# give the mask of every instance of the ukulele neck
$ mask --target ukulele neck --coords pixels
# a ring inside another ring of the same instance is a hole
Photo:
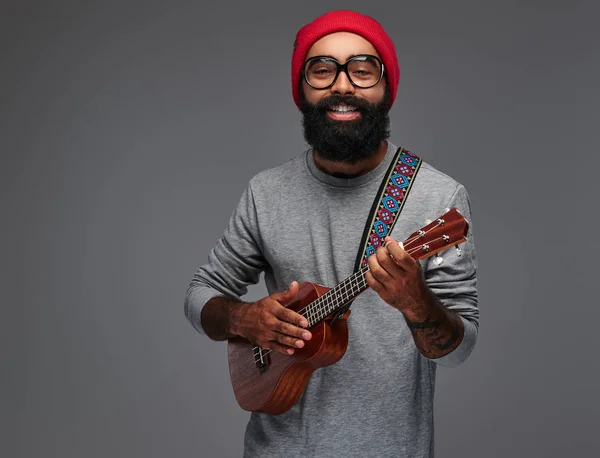
[[[316,325],[328,316],[341,309],[369,287],[366,281],[365,275],[369,268],[365,266],[305,307],[299,313],[305,317],[309,323],[309,327]]]
[[[456,208],[450,209],[440,217],[410,235],[403,243],[405,251],[415,259],[425,259],[453,246],[460,250],[457,245],[466,241],[469,225]],[[299,312],[308,320],[310,328],[355,299],[359,294],[369,288],[364,275],[370,270],[367,264],[330,290],[309,304]]]

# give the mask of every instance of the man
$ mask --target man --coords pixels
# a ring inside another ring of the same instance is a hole
[[[389,110],[396,97],[400,73],[394,45],[378,21],[351,11],[333,11],[320,17],[297,32],[292,59],[292,91],[294,100],[302,112],[305,137],[311,148],[280,166],[261,172],[251,179],[223,235],[209,254],[209,262],[198,270],[186,294],[185,313],[195,328],[217,341],[239,335],[264,348],[290,355],[312,337],[305,318],[281,305],[298,292],[298,281],[309,281],[331,287],[351,275],[370,207],[397,147],[389,141]],[[423,161],[393,232],[368,260],[370,270],[366,275],[369,288],[354,301],[348,322],[349,346],[340,362],[315,371],[295,407],[280,416],[252,413],[245,435],[245,456],[274,457],[288,456],[309,457],[433,457],[433,401],[436,365],[455,366],[467,359],[476,341],[478,325],[475,250],[471,233],[460,253],[453,249],[442,253],[443,259],[416,261],[398,243],[449,208],[457,207],[470,223],[469,199],[464,187]],[[256,283],[262,270],[270,296],[253,303],[240,302],[249,284]]]

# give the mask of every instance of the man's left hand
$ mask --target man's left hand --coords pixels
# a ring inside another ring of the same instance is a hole
[[[384,240],[387,246],[378,248],[376,252],[368,258],[369,270],[365,276],[367,283],[385,302],[403,312],[416,316],[426,303],[428,290],[423,275],[420,263],[411,257],[397,241],[388,235]]]

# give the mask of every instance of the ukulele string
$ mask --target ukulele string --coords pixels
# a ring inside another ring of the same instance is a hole
[[[254,364],[258,363],[263,357],[267,355],[273,351],[272,349],[263,349],[259,347],[259,352],[258,359],[254,359]],[[306,310],[318,302],[322,298],[330,292],[336,288],[334,288],[318,298],[310,304],[303,308],[298,313],[302,315]],[[418,245],[420,246],[416,247],[405,249],[409,254],[413,254],[422,248],[422,245]],[[358,273],[366,273],[369,269],[368,265],[362,268],[353,275],[355,275]],[[417,236],[410,241],[408,239],[406,245],[408,245],[421,236]],[[431,243],[443,239],[443,236],[432,240],[428,243]],[[433,230],[435,227],[427,231]],[[340,285],[344,285],[343,281]],[[251,363],[246,366],[249,366],[253,363]]]

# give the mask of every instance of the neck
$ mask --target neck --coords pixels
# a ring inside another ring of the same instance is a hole
[[[387,152],[387,141],[384,140],[374,155],[352,164],[343,162],[327,160],[319,156],[318,152],[313,151],[313,156],[315,164],[321,171],[330,175],[341,178],[353,178],[364,174],[376,168],[383,160]]]

